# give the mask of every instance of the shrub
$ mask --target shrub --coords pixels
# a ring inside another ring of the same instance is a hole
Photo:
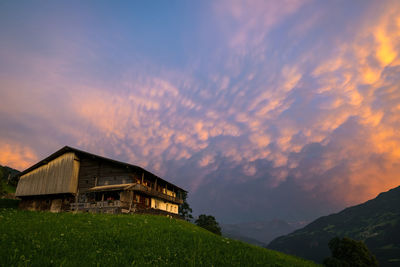
[[[221,229],[218,223],[214,217],[210,215],[206,215],[202,214],[203,215],[199,215],[198,219],[195,221],[196,225],[214,233],[218,235],[221,235]]]
[[[379,265],[375,257],[369,250],[365,244],[361,241],[358,241],[345,237],[341,239],[335,236],[329,243],[329,247],[333,256],[326,258],[323,262],[325,266],[330,267],[337,267],[341,266],[344,267],[348,266],[355,267],[370,267],[379,266]]]

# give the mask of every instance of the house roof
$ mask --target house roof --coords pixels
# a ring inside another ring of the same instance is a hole
[[[179,187],[171,183],[152,173],[142,168],[142,167],[123,162],[104,157],[94,154],[81,150],[68,146],[64,146],[64,147],[42,160],[30,167],[18,174],[18,176],[21,176],[41,166],[46,164],[52,160],[68,152],[74,152],[78,157],[81,155],[89,157],[95,158],[112,163],[116,165],[124,166],[124,167],[136,169],[145,173],[152,175],[159,180],[163,181],[164,182],[168,185],[170,185],[179,189],[183,191],[187,192],[186,190]]]

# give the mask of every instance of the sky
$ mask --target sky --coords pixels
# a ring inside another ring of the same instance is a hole
[[[309,221],[375,197],[379,193],[400,185],[400,1],[338,0],[333,1],[299,0],[242,1],[237,0],[191,1],[25,1],[2,0],[0,4],[0,164],[23,170],[66,145],[140,166],[189,191],[188,201],[195,214],[213,214],[221,223],[229,223],[278,219],[290,221]]]

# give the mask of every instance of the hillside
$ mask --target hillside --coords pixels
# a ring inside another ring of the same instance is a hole
[[[1,166],[0,164],[0,196],[12,194],[15,192],[16,186],[18,182],[16,176],[19,172],[19,171],[6,166]]]
[[[82,213],[78,214],[19,211],[14,209],[0,209],[0,262],[6,266],[26,265],[33,266],[119,266],[136,265],[140,266],[149,265],[164,266],[168,265],[179,266],[318,266],[311,262],[273,251],[215,235],[186,221],[171,219],[159,216],[143,215],[115,215]]]
[[[376,256],[382,266],[400,266],[400,186],[386,192],[379,194],[376,198],[359,205],[348,208],[338,213],[319,218],[305,227],[288,235],[280,237],[272,241],[268,246],[268,248],[299,256],[305,258],[320,262],[326,257],[331,255],[327,245],[330,239],[336,236],[342,237],[345,236],[358,240],[363,240],[369,248]]]
[[[248,222],[244,223],[232,224],[222,224],[221,226],[223,235],[227,237],[239,240],[256,245],[265,246],[276,237],[293,232],[297,228],[282,220],[272,220],[270,221]]]
[[[221,225],[221,228],[222,236],[236,240],[242,241],[246,243],[262,247],[264,247],[267,245],[266,244],[258,240],[241,234],[240,231],[239,231],[230,225],[226,226],[227,225]]]

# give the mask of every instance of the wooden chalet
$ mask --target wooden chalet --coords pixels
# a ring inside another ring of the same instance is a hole
[[[178,206],[183,203],[183,195],[186,191],[140,167],[110,159],[66,146],[20,173],[20,177],[15,194],[21,199],[20,208],[32,210],[49,210],[53,212],[66,211],[75,211],[107,213],[147,213],[178,216]]]

